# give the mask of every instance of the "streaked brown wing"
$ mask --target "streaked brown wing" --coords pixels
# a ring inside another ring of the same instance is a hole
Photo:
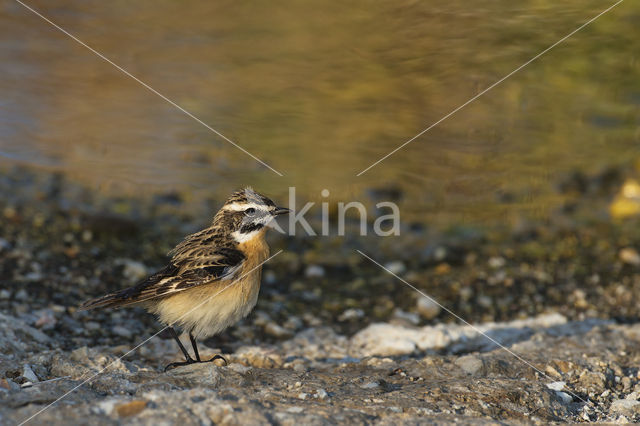
[[[208,284],[215,281],[234,279],[246,257],[239,250],[223,247],[205,247],[201,248],[193,247],[189,252],[194,256],[190,258],[177,258],[175,254],[171,264],[132,287],[95,299],[88,301],[81,305],[79,309],[90,309],[102,307],[115,307],[138,303],[156,298],[163,297],[192,288],[196,286]]]

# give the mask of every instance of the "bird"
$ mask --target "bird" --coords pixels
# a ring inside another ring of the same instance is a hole
[[[269,258],[269,248],[265,240],[266,230],[276,217],[290,213],[290,209],[278,206],[270,199],[249,187],[233,193],[215,215],[209,227],[189,235],[167,254],[171,258],[165,267],[131,287],[89,300],[80,305],[79,310],[88,310],[98,308],[117,308],[127,306],[140,306],[158,317],[159,321],[164,323],[185,357],[185,362],[175,362],[166,366],[164,371],[193,363],[210,362],[219,359],[228,362],[219,354],[206,361],[202,361],[198,351],[197,339],[205,339],[219,333],[248,315],[257,303],[260,286],[262,264]],[[194,353],[193,359],[181,342],[175,327],[188,333]]]

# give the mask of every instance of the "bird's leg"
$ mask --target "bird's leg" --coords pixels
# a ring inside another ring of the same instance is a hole
[[[202,362],[200,358],[197,346],[196,340],[192,333],[190,331],[189,335],[192,346],[194,351],[195,357],[198,362]]]
[[[193,360],[184,346],[180,340],[178,335],[173,327],[169,327],[168,329],[180,348],[183,353],[185,357],[185,362],[177,362],[171,363],[166,366],[164,370],[165,372],[170,369],[180,366],[187,365],[197,362],[198,361]],[[194,349],[196,350],[196,356],[200,362],[199,356],[197,350],[194,345]],[[195,342],[192,340],[192,344]]]
[[[194,351],[197,361],[198,362],[211,362],[216,360],[217,359],[222,359],[225,363],[225,365],[229,365],[226,359],[222,356],[218,354],[214,356],[210,359],[206,361],[202,361],[199,355],[199,354],[195,337],[194,337],[191,332],[189,335]]]

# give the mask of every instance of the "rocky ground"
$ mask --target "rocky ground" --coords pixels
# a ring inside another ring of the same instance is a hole
[[[33,424],[118,423],[336,423],[451,422],[640,421],[640,324],[636,324],[640,309],[640,232],[635,218],[612,221],[607,209],[624,179],[616,175],[573,176],[558,187],[568,200],[552,219],[542,222],[523,221],[515,227],[455,228],[439,233],[418,224],[405,224],[402,237],[373,242],[367,239],[326,237],[311,239],[271,236],[272,249],[286,249],[265,266],[264,282],[258,307],[244,322],[206,343],[205,355],[223,352],[230,365],[200,364],[162,372],[163,365],[180,359],[178,349],[164,332],[130,353],[126,353],[163,327],[140,310],[81,312],[75,309],[83,300],[129,285],[164,264],[164,254],[186,234],[205,224],[202,211],[215,212],[220,200],[204,200],[201,212],[185,213],[178,193],[146,199],[102,199],[58,176],[43,176],[15,169],[0,180],[0,424],[15,424],[29,419]],[[466,325],[356,252],[358,248],[475,326]],[[68,396],[31,418],[69,391]]]

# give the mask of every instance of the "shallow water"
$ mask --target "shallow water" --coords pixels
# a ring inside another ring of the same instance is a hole
[[[249,5],[230,2],[113,1],[32,2],[28,4],[283,174],[277,175],[87,50],[16,2],[9,0],[0,3],[0,162],[61,171],[103,193],[180,191],[190,200],[207,195],[220,196],[247,184],[282,199],[290,186],[296,186],[303,198],[320,201],[322,188],[331,190],[331,201],[362,199],[370,188],[399,188],[405,213],[429,220],[477,222],[500,220],[513,213],[543,217],[562,200],[554,188],[560,179],[575,170],[592,172],[632,162],[639,157],[640,57],[640,3],[627,1],[361,176],[361,171],[612,4],[600,1],[537,1],[423,2],[267,2]]]

